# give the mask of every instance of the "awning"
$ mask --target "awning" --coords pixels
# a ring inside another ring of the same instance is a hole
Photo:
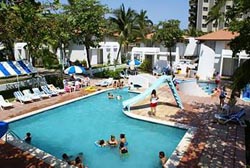
[[[17,61],[6,61],[0,62],[0,77],[5,77],[16,76],[30,74],[37,73],[37,71],[32,65],[32,64],[27,61],[21,60]]]

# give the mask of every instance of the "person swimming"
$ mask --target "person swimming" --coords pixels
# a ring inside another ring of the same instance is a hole
[[[103,139],[100,140],[95,143],[95,144],[100,147],[104,147],[108,145],[107,144]]]
[[[109,99],[113,99],[114,97],[114,95],[110,93],[108,93],[108,97]]]
[[[124,143],[125,146],[127,146],[127,142],[126,139],[125,134],[120,134],[120,143]]]
[[[121,154],[127,154],[128,152],[128,150],[123,142],[121,142],[119,147],[120,153]]]
[[[108,142],[109,145],[113,147],[116,147],[118,145],[118,141],[116,140],[114,135],[111,135],[110,140]]]

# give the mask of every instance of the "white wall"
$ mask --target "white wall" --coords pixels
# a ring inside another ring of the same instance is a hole
[[[201,44],[200,47],[199,61],[197,74],[201,80],[208,80],[208,79],[213,77],[214,69],[214,63],[215,53],[212,49],[207,46],[203,44]]]

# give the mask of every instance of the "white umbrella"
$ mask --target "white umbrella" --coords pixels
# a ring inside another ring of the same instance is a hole
[[[65,74],[77,74],[86,73],[86,71],[84,67],[78,66],[71,66],[66,69],[64,71]]]

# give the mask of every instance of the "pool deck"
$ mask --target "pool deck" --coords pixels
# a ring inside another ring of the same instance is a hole
[[[157,111],[156,116],[149,116],[148,112],[150,111],[149,104],[149,97],[131,107],[133,113],[158,119],[175,122],[192,126],[197,128],[197,131],[188,148],[178,167],[238,167],[245,167],[246,162],[245,153],[245,132],[244,127],[231,123],[224,125],[215,122],[214,117],[218,110],[218,97],[210,97],[212,98],[202,97],[186,96],[181,93],[180,94],[185,110],[181,110],[177,107],[171,92],[167,85],[156,90],[159,97],[159,104],[157,107]],[[2,168],[13,167],[51,167],[51,166],[22,151],[11,145],[0,141],[0,164]],[[89,94],[82,89],[82,90],[70,93],[68,93],[55,97],[27,104],[22,104],[18,102],[14,102],[14,108],[6,110],[0,112],[0,120],[6,120],[26,113],[69,100]],[[246,111],[245,119],[250,119],[250,103],[242,102],[239,98],[237,104],[238,108],[244,107]],[[97,81],[93,81],[92,85]]]

